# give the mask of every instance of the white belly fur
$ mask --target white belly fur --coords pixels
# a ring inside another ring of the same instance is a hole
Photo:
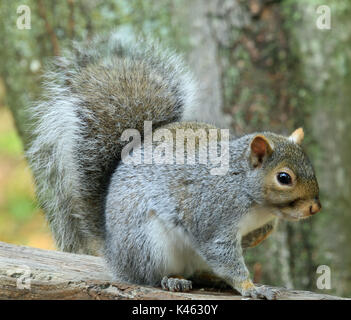
[[[204,260],[193,248],[189,236],[179,227],[169,227],[158,217],[153,217],[150,222],[149,228],[152,244],[153,242],[153,256],[159,264],[165,275],[180,275],[186,277],[193,275],[195,271],[209,270],[209,268]]]
[[[204,260],[194,249],[192,245],[192,241],[182,228],[173,226],[171,227],[166,225],[163,220],[156,216],[150,219],[149,230],[149,234],[153,249],[152,252],[153,258],[155,259],[162,270],[159,270],[166,275],[180,275],[186,277],[193,275],[197,271],[208,271],[210,269]],[[267,208],[253,208],[249,213],[244,216],[239,225],[239,231],[242,236],[262,226],[276,217]]]
[[[242,237],[254,230],[264,225],[275,218],[275,216],[271,213],[272,211],[267,208],[261,207],[262,208],[255,207],[257,208],[252,208],[242,219],[239,224],[239,231]]]

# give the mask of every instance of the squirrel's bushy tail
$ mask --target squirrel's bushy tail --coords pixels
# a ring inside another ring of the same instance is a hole
[[[119,161],[124,144],[120,140],[121,133],[128,128],[138,129],[142,134],[144,121],[153,121],[153,128],[180,119],[185,108],[193,103],[193,83],[181,60],[171,52],[159,47],[157,43],[144,40],[122,39],[118,33],[113,33],[108,36],[97,38],[86,45],[76,45],[72,51],[56,59],[51,70],[45,76],[44,92],[45,96],[43,101],[30,107],[30,111],[34,118],[34,138],[27,155],[36,182],[38,199],[45,212],[58,247],[62,250],[74,252],[97,253],[104,231],[103,210],[106,191],[112,173]]]

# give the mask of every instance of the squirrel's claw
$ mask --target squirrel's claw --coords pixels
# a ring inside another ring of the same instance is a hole
[[[163,290],[175,292],[181,292],[190,291],[192,288],[192,282],[189,280],[177,278],[168,278],[167,276],[163,277],[163,278],[161,282],[161,286]]]
[[[279,294],[280,293],[278,289],[273,288],[265,286],[261,285],[263,286],[256,287],[258,286],[255,286],[249,289],[242,292],[242,296],[249,297],[256,299],[262,299],[273,300],[277,299],[277,298]]]

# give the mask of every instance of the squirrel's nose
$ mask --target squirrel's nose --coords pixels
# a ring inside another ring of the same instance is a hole
[[[319,212],[321,209],[322,208],[319,198],[315,198],[315,199],[313,203],[310,207],[310,214],[313,215]]]

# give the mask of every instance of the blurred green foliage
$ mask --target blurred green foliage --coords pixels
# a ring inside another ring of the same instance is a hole
[[[44,220],[42,213],[38,210],[34,195],[34,188],[32,178],[29,170],[24,159],[22,142],[15,129],[11,115],[5,106],[0,105],[0,241],[22,244],[51,249],[53,248],[52,240],[47,226]]]
[[[5,155],[16,155],[18,156],[22,154],[23,150],[22,144],[20,139],[19,139],[18,135],[15,131],[11,131],[9,132],[3,132],[1,136],[0,137],[0,154]]]

